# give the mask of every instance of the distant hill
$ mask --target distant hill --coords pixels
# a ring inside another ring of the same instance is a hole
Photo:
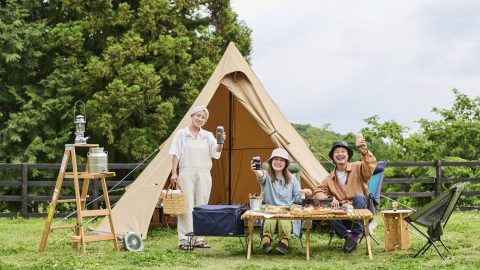
[[[311,146],[319,152],[312,150],[312,151],[320,162],[326,162],[330,161],[328,158],[328,153],[333,141],[344,140],[345,136],[334,132],[330,130],[328,124],[321,128],[316,127],[309,124],[298,124],[292,123],[292,124],[299,134],[302,136],[309,146]],[[326,157],[324,159],[321,154],[322,154]]]

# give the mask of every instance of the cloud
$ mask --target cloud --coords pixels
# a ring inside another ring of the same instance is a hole
[[[252,66],[269,93],[291,122],[313,124],[317,126],[330,123],[334,131],[344,133],[357,131],[366,126],[362,119],[378,114],[382,120],[394,120],[406,126],[415,127],[415,121],[421,118],[434,119],[435,115],[430,112],[433,107],[449,107],[454,100],[451,89],[455,88],[473,97],[480,93],[480,38],[477,33],[480,28],[480,1],[411,1],[407,3],[399,1],[259,1],[240,0],[232,2],[232,7],[252,30],[253,49]]]

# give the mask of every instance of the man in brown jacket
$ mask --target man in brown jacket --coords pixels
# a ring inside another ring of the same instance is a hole
[[[353,154],[353,151],[346,142],[340,141],[334,142],[328,156],[335,162],[335,168],[319,185],[313,192],[312,199],[321,199],[332,198],[332,207],[336,208],[342,206],[351,205],[356,209],[367,209],[368,183],[374,171],[377,162],[372,152],[368,150],[364,137],[357,137],[356,144],[361,153],[361,161],[351,163],[350,160]],[[362,235],[364,230],[362,222],[356,221],[352,222],[350,221],[334,220],[330,222],[337,235],[346,240],[342,250],[346,253],[350,253],[357,247],[357,243],[360,235]],[[352,231],[349,234],[348,230]]]

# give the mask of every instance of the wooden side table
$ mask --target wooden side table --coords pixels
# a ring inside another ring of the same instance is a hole
[[[403,219],[412,213],[412,210],[386,210],[381,212],[384,219],[385,247],[385,251],[391,251],[396,249],[403,250],[407,250],[410,246],[410,242],[408,230],[408,223]]]

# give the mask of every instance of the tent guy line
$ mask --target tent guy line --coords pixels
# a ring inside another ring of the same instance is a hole
[[[155,153],[160,150],[157,147],[152,153],[134,168],[124,177],[109,190],[107,192],[109,195],[111,191],[112,192],[116,191],[125,190],[125,188],[115,189],[118,185],[122,182],[131,174],[135,171],[147,160]],[[74,211],[60,220],[54,223],[52,226],[58,226],[68,218],[77,213],[77,210]],[[103,198],[104,194],[102,194],[96,198],[85,205],[85,208],[101,198]],[[116,203],[111,206],[115,206]],[[97,217],[93,218],[92,219],[92,220],[96,218]]]

